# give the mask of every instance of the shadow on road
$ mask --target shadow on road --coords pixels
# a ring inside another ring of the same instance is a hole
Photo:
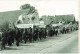
[[[19,45],[22,46],[35,46],[33,45]]]
[[[5,51],[6,50],[19,50],[21,49],[14,48],[6,47]]]

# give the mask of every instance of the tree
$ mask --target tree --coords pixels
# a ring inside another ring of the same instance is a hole
[[[25,5],[21,5],[20,9],[22,10],[26,9],[30,9],[29,10],[28,14],[33,13],[37,11],[35,8],[36,7],[34,7],[29,4],[23,4]]]
[[[44,19],[42,18],[38,19],[41,21]]]
[[[31,7],[30,4],[23,4],[25,5],[21,5],[20,9],[22,10],[25,9],[29,9]]]
[[[33,20],[36,18],[34,17],[30,18]]]
[[[37,11],[36,10],[35,7],[31,6],[33,7],[30,7],[29,13],[33,13]]]

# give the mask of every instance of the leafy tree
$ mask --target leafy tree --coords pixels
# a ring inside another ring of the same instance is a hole
[[[33,20],[36,18],[34,17],[30,18]]]
[[[29,4],[23,4],[25,5],[21,5],[20,9],[22,10],[26,9],[30,9],[29,10],[28,14],[33,13],[37,11],[35,8],[36,7],[34,7]]]
[[[30,7],[29,13],[33,13],[37,11],[36,10],[35,7],[31,6],[33,7]]]
[[[40,21],[44,19],[42,18],[39,19]]]
[[[20,9],[22,10],[25,9],[29,9],[31,7],[30,4],[23,4],[25,5],[21,5]]]

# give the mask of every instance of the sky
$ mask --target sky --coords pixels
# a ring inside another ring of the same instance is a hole
[[[19,0],[0,0],[0,12],[11,11],[16,10],[20,10],[20,6],[24,4],[31,4],[31,6],[33,6],[38,10],[39,16],[40,17],[43,15],[52,15],[50,16],[55,15],[63,15],[70,14],[74,14],[77,21],[78,21],[78,17],[79,19],[78,14],[78,0],[21,0],[23,1]]]

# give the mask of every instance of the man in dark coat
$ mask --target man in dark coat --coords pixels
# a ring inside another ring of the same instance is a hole
[[[1,42],[2,40],[1,46],[1,50],[4,49],[5,49],[6,40],[5,33],[5,32],[2,33],[2,37]]]
[[[18,29],[16,37],[16,45],[19,46],[20,36],[20,29]]]
[[[54,30],[50,29],[49,33],[52,38],[53,31]]]
[[[27,30],[24,30],[23,33],[23,39],[26,44],[26,42],[28,37]]]
[[[45,39],[47,35],[46,28],[44,30],[44,37]]]
[[[8,41],[8,45],[11,46],[12,44],[13,42],[14,44],[14,38],[13,33],[14,35],[13,30],[9,30]]]
[[[53,37],[55,34],[55,28],[53,28]]]
[[[58,34],[58,29],[55,29],[55,33],[57,37]]]
[[[37,27],[34,31],[34,35],[33,42],[35,39],[35,42],[38,38],[38,31]]]
[[[66,34],[66,28],[64,26],[63,31],[63,33]]]
[[[11,34],[12,38],[12,43],[14,43],[15,34],[15,30],[12,30],[12,36]]]
[[[32,41],[32,30],[30,26],[28,33],[29,37],[30,44]]]
[[[28,33],[28,29],[25,30],[25,36],[26,34],[25,39],[25,44],[27,40],[28,41],[29,38]]]
[[[40,41],[41,40],[42,32],[41,28],[40,30],[39,28],[39,34],[38,32],[39,36]]]
[[[22,42],[23,38],[23,31],[25,30],[21,29],[20,30],[20,34],[19,41]]]

